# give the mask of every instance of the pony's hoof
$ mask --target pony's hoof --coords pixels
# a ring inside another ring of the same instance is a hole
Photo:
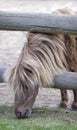
[[[73,111],[74,110],[77,110],[77,104],[73,103],[71,107]]]
[[[66,104],[62,102],[61,102],[59,106],[61,108],[67,109],[65,108],[67,108],[67,104]]]

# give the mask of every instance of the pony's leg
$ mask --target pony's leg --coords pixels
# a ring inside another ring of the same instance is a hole
[[[68,97],[67,90],[65,89],[60,89],[61,93],[61,102],[59,106],[63,108],[66,108],[67,106],[68,101]]]
[[[74,100],[72,104],[72,108],[73,110],[77,110],[77,90],[73,90],[74,98]]]

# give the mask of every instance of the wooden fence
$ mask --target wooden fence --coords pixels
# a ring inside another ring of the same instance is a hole
[[[1,11],[0,14],[0,30],[4,30],[19,31],[30,31],[37,32],[54,33],[66,33],[77,34],[77,15],[69,15],[65,14],[67,15],[60,14],[62,15],[56,14],[39,13],[23,13],[5,12]],[[53,82],[53,86],[51,87],[55,88],[59,88],[60,90],[60,88],[64,89],[63,88],[75,90],[77,89],[77,73],[75,72],[68,72],[60,74],[59,74],[55,76]],[[0,68],[0,80],[1,82],[5,82],[4,79],[3,75],[5,71],[8,68],[4,67],[6,68],[2,67],[4,68]]]
[[[40,13],[13,13],[0,11],[0,30],[5,30],[20,31],[29,31],[31,30],[39,32],[55,33],[68,33],[77,34],[77,15],[62,14],[58,15],[60,14],[56,14]]]

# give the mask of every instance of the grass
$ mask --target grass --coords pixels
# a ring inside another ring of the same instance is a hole
[[[33,113],[31,117],[27,119],[19,119],[21,120],[16,119],[14,114],[13,111],[13,107],[4,106],[0,106],[0,130],[22,130],[20,129],[25,130],[77,130],[77,112],[75,111],[70,110],[66,109],[54,108],[53,109],[47,108],[35,108],[33,109]]]

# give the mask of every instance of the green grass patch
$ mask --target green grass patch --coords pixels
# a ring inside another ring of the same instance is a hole
[[[75,111],[73,111],[68,109],[52,108],[54,109],[50,108],[34,108],[33,111],[32,116],[30,118],[26,119],[16,119],[13,111],[13,107],[5,106],[0,106],[0,130],[22,130],[20,129],[25,130],[77,130],[77,112]]]

